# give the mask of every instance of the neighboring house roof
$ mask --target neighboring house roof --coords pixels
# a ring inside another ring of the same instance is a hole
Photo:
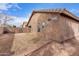
[[[31,15],[27,24],[28,25],[34,13],[46,13],[50,12],[53,13],[57,13],[64,14],[72,18],[77,21],[79,21],[79,17],[76,16],[64,8],[65,9],[46,9],[38,10],[34,10]]]
[[[22,27],[25,27],[27,24],[27,22],[23,22]]]

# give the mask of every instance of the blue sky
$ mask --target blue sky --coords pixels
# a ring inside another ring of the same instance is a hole
[[[79,4],[75,3],[0,3],[0,13],[4,13],[10,15],[11,15],[17,18],[18,19],[13,20],[12,23],[16,25],[21,25],[23,21],[28,21],[29,18],[32,12],[32,11],[38,9],[36,10],[41,9],[47,9],[60,8],[65,8],[77,16],[79,16]]]

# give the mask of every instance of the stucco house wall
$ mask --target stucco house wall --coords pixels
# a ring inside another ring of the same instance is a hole
[[[31,26],[30,30],[31,28],[31,32],[42,32],[46,30],[47,31],[52,31],[50,36],[48,37],[53,36],[51,37],[55,40],[57,40],[61,42],[63,40],[69,39],[73,37],[75,36],[73,35],[76,35],[79,31],[79,23],[78,25],[79,22],[75,20],[79,20],[73,17],[75,16],[73,15],[67,11],[66,12],[62,11],[64,12],[55,12],[55,10],[53,11],[49,12],[51,11],[43,11],[39,12],[41,11],[35,12],[33,13],[30,20],[28,24],[28,26]]]
[[[62,20],[66,20],[65,21],[72,29],[74,33],[74,35],[78,34],[79,32],[79,22],[74,20],[74,19],[69,18],[65,16],[61,16],[61,20],[64,19]]]
[[[38,22],[37,18],[38,19],[40,15],[39,13],[35,13],[32,17],[30,23],[28,25],[29,28],[31,25],[31,32],[37,32],[37,20]]]
[[[38,28],[40,27],[40,31],[42,31],[42,30],[41,26],[42,28],[42,24],[43,26],[45,22],[45,26],[49,23],[49,19],[53,18],[53,17],[57,18],[58,14],[59,13],[34,13],[29,24],[27,25],[30,26],[31,26],[31,32],[38,32]],[[56,16],[55,17],[55,15],[56,15]]]

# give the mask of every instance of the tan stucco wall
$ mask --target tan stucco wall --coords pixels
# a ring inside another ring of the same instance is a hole
[[[44,22],[46,22],[48,25],[48,19],[54,18],[52,17],[56,15],[57,16],[56,12],[55,14],[53,13],[35,13],[32,17],[28,26],[32,25],[30,26],[32,26],[31,31],[32,32],[37,32],[38,30],[38,26],[42,24]]]
[[[30,23],[29,22],[28,26],[31,26],[31,32],[37,32],[37,20],[40,15],[39,13],[35,13],[32,17]]]
[[[63,18],[66,22],[72,29],[74,33],[74,35],[78,34],[79,32],[79,22],[78,22],[73,19],[72,19],[62,16],[62,20]]]
[[[39,25],[41,25],[44,22],[46,23],[46,26],[47,28],[45,28],[46,29],[46,31],[51,31],[49,32],[49,36],[52,36],[54,40],[58,40],[58,41],[61,41],[66,39],[70,39],[70,38],[74,37],[75,34],[77,34],[79,30],[79,25],[77,21],[75,21],[74,19],[68,18],[67,16],[64,15],[64,16],[62,16],[63,15],[57,14],[57,13],[36,13],[32,17],[30,22],[29,25],[31,25],[32,26],[32,32],[37,32],[38,28]],[[52,19],[52,18],[57,17],[57,20],[48,21],[48,19]],[[50,34],[51,32],[52,34]],[[47,29],[48,28],[48,29]]]

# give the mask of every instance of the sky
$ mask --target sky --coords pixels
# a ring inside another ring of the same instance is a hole
[[[9,15],[14,16],[15,19],[11,21],[10,20],[10,24],[19,25],[17,26],[23,25],[21,24],[25,21],[28,21],[31,14],[33,10],[45,9],[49,9],[60,8],[65,8],[77,16],[79,16],[79,4],[77,3],[0,3],[0,13],[3,13]]]

